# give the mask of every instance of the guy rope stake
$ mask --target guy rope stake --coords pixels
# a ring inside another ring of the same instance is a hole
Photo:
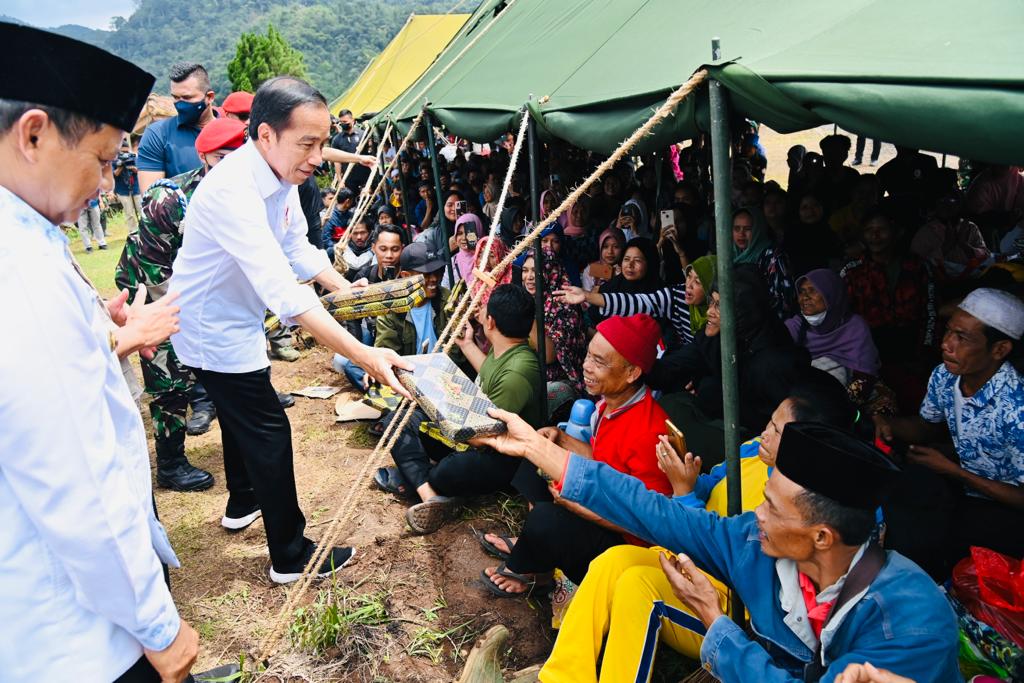
[[[378,466],[383,456],[389,453],[411,417],[413,405],[407,399],[403,399],[374,450],[366,460],[355,481],[351,483],[337,513],[318,544],[317,549],[300,578],[295,584],[261,644],[257,662],[265,663],[275,654],[293,612],[316,576],[316,571],[333,546],[358,503],[358,498],[367,488],[361,485],[373,468]],[[488,273],[493,281],[540,235],[545,228],[556,220],[644,137],[665,119],[673,114],[678,105],[706,79],[707,72],[702,70],[695,73],[666,100],[641,127],[635,131],[580,185],[555,209],[532,230],[530,234]],[[438,338],[433,351],[449,350],[490,286],[486,283],[474,292],[467,305],[464,299]],[[492,240],[496,224],[496,220],[492,225]]]

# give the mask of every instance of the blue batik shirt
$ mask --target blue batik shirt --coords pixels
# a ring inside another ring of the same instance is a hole
[[[998,371],[972,396],[963,398],[959,388],[959,378],[940,365],[931,373],[926,396],[920,408],[920,415],[925,421],[933,423],[946,421],[962,467],[967,471],[990,480],[1021,486],[1024,485],[1024,387],[1021,376],[1009,362],[1004,362]],[[980,493],[968,489],[968,496],[985,497]]]

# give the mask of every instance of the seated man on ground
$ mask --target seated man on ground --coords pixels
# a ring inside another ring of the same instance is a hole
[[[832,680],[850,664],[867,662],[918,681],[959,681],[956,618],[942,593],[920,568],[896,552],[887,552],[868,542],[875,525],[875,509],[885,500],[901,471],[881,453],[845,431],[817,423],[790,423],[783,429],[774,469],[764,489],[765,500],[755,511],[725,518],[688,507],[646,489],[642,483],[607,466],[572,453],[542,437],[514,415],[494,410],[492,414],[508,423],[508,433],[478,440],[501,452],[527,458],[555,480],[560,496],[680,555],[663,554],[660,563],[676,598],[696,615],[691,627],[705,632],[699,653],[703,667],[723,682]],[[753,637],[726,615],[721,596],[704,572],[732,587],[750,614]],[[544,671],[539,675],[542,682],[581,680],[576,672]]]
[[[947,577],[953,563],[966,556],[970,545],[983,546],[1014,557],[1024,556],[1024,430],[1024,381],[1009,359],[1019,347],[1024,329],[1024,302],[1012,294],[983,287],[968,294],[949,321],[941,344],[943,363],[934,369],[918,416],[899,418],[875,417],[879,435],[884,441],[908,443],[907,461],[916,467],[908,467],[908,489],[931,491],[925,504],[935,511],[922,525],[920,510],[895,506],[889,528],[894,547],[903,549],[937,578]],[[951,436],[953,449],[925,445],[946,442]],[[933,508],[938,498],[940,510]]]
[[[645,313],[626,318],[614,316],[602,322],[590,343],[583,368],[587,393],[602,397],[591,419],[593,437],[590,444],[584,443],[551,426],[540,431],[544,438],[638,479],[643,486],[667,496],[672,490],[667,477],[659,468],[655,450],[659,435],[665,432],[666,414],[656,403],[644,381],[644,375],[653,367],[660,330],[656,321]],[[556,504],[546,497],[534,500],[518,539],[504,539],[494,534],[482,536],[483,545],[494,555],[508,555],[504,565],[484,569],[484,584],[495,596],[508,597],[528,593],[536,582],[536,575],[551,572],[557,567],[574,583],[581,583],[590,562],[602,552],[623,542],[642,543],[639,539],[625,535],[620,527],[576,506]],[[526,495],[527,480],[539,477],[532,468],[524,468],[516,477],[516,487]]]
[[[350,271],[345,275],[350,281],[355,282],[365,279],[368,285],[397,278],[400,259],[404,244],[404,233],[397,225],[381,224],[374,230],[371,240],[372,261],[358,271]],[[332,365],[336,370],[344,373],[354,387],[365,389],[367,385],[366,374],[364,370],[350,360],[336,353]],[[372,317],[359,320],[346,321],[345,327],[355,337],[368,345],[373,345],[376,337],[376,320]]]
[[[407,509],[406,519],[415,533],[425,534],[436,531],[455,507],[455,496],[483,495],[507,489],[521,461],[484,449],[471,449],[464,452],[452,452],[442,444],[420,431],[420,424],[428,418],[417,408],[394,445],[392,454],[397,467],[380,469],[374,480],[382,488],[399,495],[416,493],[421,502]],[[478,372],[477,383],[484,394],[499,407],[519,415],[536,428],[543,422],[537,398],[541,389],[539,364],[526,339],[534,316],[534,302],[524,289],[516,285],[506,284],[495,287],[479,320],[491,349],[486,355],[474,344],[472,326],[467,324],[458,344],[470,363]]]
[[[671,584],[662,570],[659,557],[665,548],[619,545],[603,553],[593,563],[570,604],[544,671],[551,681],[648,681],[659,640],[687,657],[698,659],[704,630],[696,624],[694,612],[673,595]],[[855,411],[843,387],[822,370],[812,370],[777,407],[761,435],[740,447],[743,512],[751,511],[764,502],[764,487],[774,467],[780,436],[786,423],[814,421],[845,429],[852,428]],[[658,458],[672,483],[676,503],[727,516],[725,464],[718,465],[708,474],[700,474],[700,458],[688,453],[681,459],[670,446],[665,436],[658,448]],[[726,605],[726,585],[711,579]]]

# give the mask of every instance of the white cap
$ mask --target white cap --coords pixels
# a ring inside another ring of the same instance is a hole
[[[959,308],[973,316],[986,325],[1002,332],[1013,339],[1020,340],[1024,332],[1024,302],[1014,295],[1004,291],[988,288],[980,288],[973,291],[960,303]]]

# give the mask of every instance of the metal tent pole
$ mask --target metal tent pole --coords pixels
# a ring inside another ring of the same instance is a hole
[[[437,198],[438,228],[442,233],[441,243],[448,275],[449,286],[453,287],[455,283],[449,239],[449,229],[444,209],[444,189],[440,184],[440,173],[433,126],[433,120],[425,104],[423,122],[426,132],[426,138]]]
[[[723,419],[725,427],[725,457],[727,477],[727,507],[729,516],[742,512],[742,495],[738,449],[739,440],[738,419],[738,387],[732,251],[729,247],[732,243],[731,206],[731,177],[728,108],[724,86],[718,80],[711,78],[709,84],[716,237],[718,290],[720,297],[721,329],[720,333],[723,393]],[[712,38],[712,59],[716,62],[721,59],[720,39]]]
[[[546,341],[544,321],[543,264],[544,256],[541,249],[541,239],[538,235],[534,246],[535,270],[535,314],[537,333],[537,353],[541,379],[538,389],[538,404],[541,409],[541,416],[546,422],[547,416],[546,359]],[[527,148],[529,164],[531,217],[535,226],[540,220],[539,161],[539,151],[534,117],[530,116],[527,126]]]

